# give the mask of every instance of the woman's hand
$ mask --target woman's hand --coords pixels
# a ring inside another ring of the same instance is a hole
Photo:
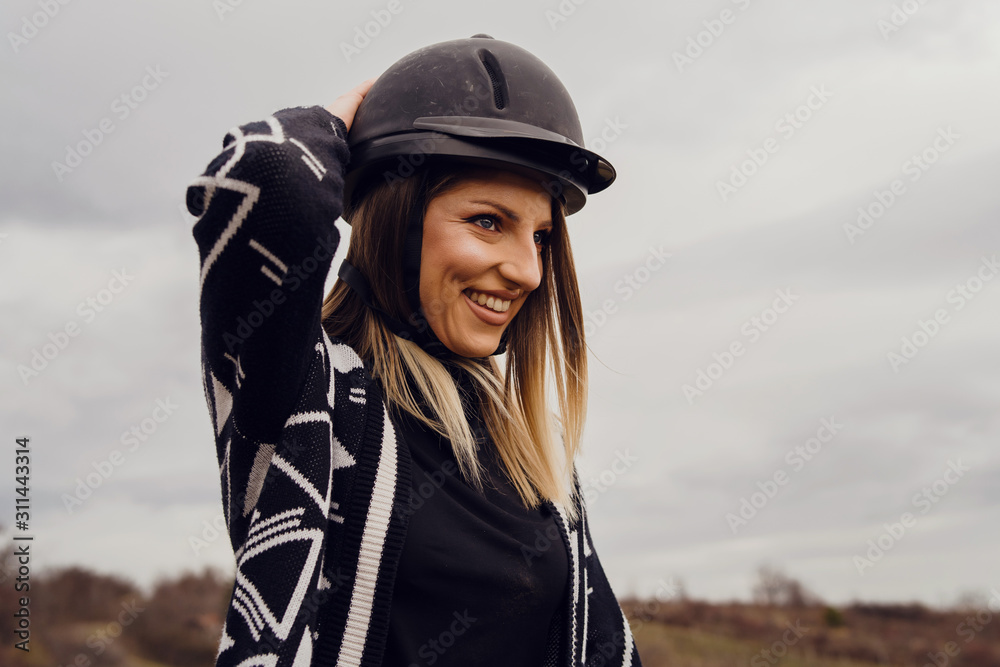
[[[349,131],[355,115],[363,99],[375,81],[374,77],[363,82],[345,94],[340,96],[332,103],[325,108],[329,111],[343,120]]]

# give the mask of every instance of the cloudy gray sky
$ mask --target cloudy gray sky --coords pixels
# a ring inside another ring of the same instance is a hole
[[[617,593],[652,593],[660,580],[683,579],[691,595],[716,599],[746,597],[760,563],[779,565],[829,601],[911,599],[945,605],[964,592],[1000,587],[1000,467],[994,455],[1000,433],[1000,279],[1000,204],[995,193],[1000,167],[1000,5],[995,2],[804,2],[752,0],[669,3],[594,0],[482,4],[402,0],[374,38],[345,49],[390,4],[242,1],[70,3],[45,17],[41,2],[15,0],[0,9],[2,79],[0,189],[0,425],[8,453],[0,458],[0,521],[9,529],[14,517],[14,437],[31,436],[31,517],[36,567],[81,563],[143,582],[209,564],[232,570],[229,542],[207,528],[221,513],[214,445],[200,379],[196,249],[181,202],[186,185],[214,156],[227,129],[289,106],[324,104],[419,46],[482,32],[524,46],[550,65],[574,96],[589,145],[615,163],[620,179],[569,221],[590,324],[592,372],[590,414],[581,471],[591,485],[591,531]],[[100,468],[113,471],[81,504],[65,505],[81,479]],[[144,422],[151,433],[125,447],[121,435]],[[45,367],[35,375],[23,372],[51,341]],[[159,402],[172,407],[163,423],[150,421]],[[82,141],[87,156],[66,156]]]

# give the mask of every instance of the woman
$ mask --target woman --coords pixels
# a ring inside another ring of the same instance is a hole
[[[481,35],[421,48],[327,107],[293,108],[228,132],[223,151],[187,191],[201,257],[201,304],[204,386],[214,424],[227,521],[237,563],[236,581],[218,652],[219,665],[639,665],[631,633],[593,550],[573,463],[583,428],[587,380],[582,312],[564,218],[614,179],[612,166],[584,147],[574,104],[554,74],[535,57],[516,46]],[[352,240],[337,283],[323,301],[324,282],[340,236],[334,222],[341,213],[352,225]],[[554,380],[560,423],[550,419],[546,374]]]

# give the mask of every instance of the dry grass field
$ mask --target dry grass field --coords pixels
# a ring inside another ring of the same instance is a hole
[[[877,664],[904,667],[1000,667],[1000,623],[983,600],[962,610],[933,610],[917,604],[880,605],[856,603],[840,609],[826,606],[795,581],[765,568],[754,592],[755,604],[731,603],[713,604],[674,594],[667,601],[627,599],[620,601],[630,621],[644,667],[873,667]],[[128,580],[74,568],[32,574],[30,597],[30,653],[13,648],[17,606],[10,563],[0,551],[0,654],[0,666],[14,667],[196,667],[213,665],[232,581],[209,570],[160,582],[149,594],[143,594]],[[586,663],[597,667],[602,663],[598,655]]]

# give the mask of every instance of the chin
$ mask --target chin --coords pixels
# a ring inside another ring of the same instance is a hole
[[[490,356],[495,352],[501,342],[498,337],[495,341],[489,342],[485,342],[478,340],[464,340],[459,345],[447,344],[445,345],[454,353],[460,356],[468,358],[481,358]]]

